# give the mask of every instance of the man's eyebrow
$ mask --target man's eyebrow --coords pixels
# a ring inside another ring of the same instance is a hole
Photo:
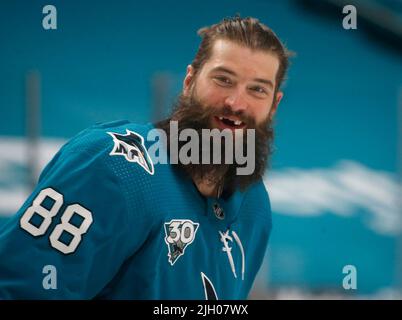
[[[228,67],[219,66],[212,69],[211,72],[222,72],[227,73],[234,76],[237,76],[237,74],[233,71],[227,68]],[[274,85],[272,81],[270,80],[265,79],[261,78],[254,78],[253,81],[265,84],[271,87],[272,88],[274,88]]]
[[[271,87],[272,88],[274,88],[273,82],[270,80],[268,80],[260,78],[256,78],[252,80],[254,80],[254,81],[265,84]]]
[[[233,71],[227,68],[222,66],[219,66],[214,68],[210,71],[213,72],[224,72],[230,74],[234,76],[237,76],[237,74]]]

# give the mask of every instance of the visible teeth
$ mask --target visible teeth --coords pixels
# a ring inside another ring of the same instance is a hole
[[[220,116],[220,117],[217,118],[221,121],[223,120],[231,122],[233,125],[238,126],[242,125],[244,123],[240,120],[234,120]]]

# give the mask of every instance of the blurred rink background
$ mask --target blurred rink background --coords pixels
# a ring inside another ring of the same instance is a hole
[[[273,210],[273,229],[267,254],[250,297],[254,299],[402,299],[402,0],[356,1],[233,0],[215,1],[152,0],[144,1],[45,1],[1,0],[0,5],[0,224],[16,212],[30,192],[39,172],[66,140],[95,122],[128,119],[137,122],[147,122],[167,115],[172,101],[180,91],[187,64],[191,62],[201,39],[195,34],[199,28],[236,14],[256,17],[271,27],[297,56],[293,60],[276,121],[276,150],[271,169],[265,179]],[[57,7],[57,30],[43,30],[42,25],[42,7],[51,3]],[[344,30],[342,8],[346,3],[355,5],[358,13],[357,30]],[[342,285],[345,265],[355,265],[357,272],[357,290],[345,290]]]

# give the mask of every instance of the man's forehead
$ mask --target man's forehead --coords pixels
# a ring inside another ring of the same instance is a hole
[[[205,63],[206,71],[210,72],[215,70],[222,71],[222,67],[233,71],[240,76],[244,76],[269,80],[274,82],[279,66],[279,60],[277,56],[271,52],[259,50],[253,50],[230,40],[217,39],[213,45],[211,55],[208,61]]]

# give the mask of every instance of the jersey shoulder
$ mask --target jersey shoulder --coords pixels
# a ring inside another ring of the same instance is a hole
[[[66,152],[72,152],[85,153],[96,156],[105,153],[109,153],[109,155],[120,154],[124,156],[124,152],[129,152],[129,146],[138,147],[145,142],[144,136],[145,138],[149,130],[153,128],[152,124],[138,124],[130,122],[127,120],[120,120],[116,121],[96,124],[86,129],[79,133],[65,144],[62,149]],[[133,154],[128,154],[127,157],[133,157]]]
[[[38,184],[44,186],[55,185],[69,193],[71,198],[99,199],[106,196],[110,201],[111,208],[115,207],[117,203],[125,207],[125,211],[132,217],[127,219],[139,219],[146,214],[146,210],[143,206],[144,191],[154,170],[152,162],[149,158],[145,146],[145,140],[148,131],[152,128],[152,124],[137,124],[124,120],[97,124],[84,130],[68,141],[59,151],[42,172]]]
[[[83,131],[73,138],[62,148],[61,153],[66,155],[66,160],[72,154],[81,159],[81,163],[93,162],[98,164],[87,168],[93,167],[100,176],[104,176],[106,180],[115,180],[120,192],[126,200],[129,212],[133,210],[143,212],[143,208],[138,208],[144,195],[144,191],[155,171],[153,163],[147,151],[147,136],[149,131],[153,128],[153,124],[138,124],[130,122],[126,120],[117,121],[97,124]]]
[[[74,159],[76,163],[86,164],[91,163],[95,164],[87,167],[102,171],[113,171],[115,175],[120,176],[128,168],[132,171],[139,173],[144,170],[149,174],[153,174],[154,169],[153,164],[149,157],[145,146],[147,133],[153,127],[152,124],[144,124],[144,125],[132,123],[126,120],[113,121],[115,122],[99,123],[84,130],[79,133],[67,142],[59,151],[41,174],[46,175],[48,170],[56,163],[59,165]]]

